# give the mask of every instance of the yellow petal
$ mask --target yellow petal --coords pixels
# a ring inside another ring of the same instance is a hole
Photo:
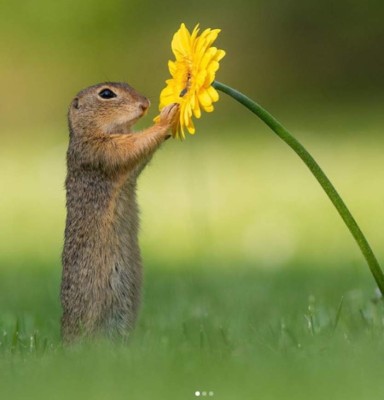
[[[208,46],[211,46],[212,44],[216,39],[221,30],[219,29],[214,29],[210,31],[210,33],[207,38]]]
[[[206,69],[208,65],[214,58],[218,50],[216,49],[218,48],[211,47],[211,48],[207,50],[204,54],[203,58],[201,59],[200,68],[202,69]]]
[[[218,50],[216,54],[215,55],[215,59],[217,62],[221,60],[226,54],[227,53],[223,50]]]
[[[207,75],[207,71],[205,70],[201,70],[197,75],[195,81],[196,85],[199,87],[203,86]]]
[[[212,102],[217,102],[219,99],[219,95],[215,88],[214,89],[211,85],[207,90],[207,91],[209,95],[212,100]]]
[[[175,33],[173,39],[171,43],[172,50],[175,55],[177,60],[178,59],[183,58],[183,57],[188,55],[189,45],[189,39],[190,35],[184,23],[182,23],[179,30]]]
[[[185,126],[184,117],[184,111],[182,105],[180,108],[180,114],[179,119],[180,127],[183,128],[181,127]]]
[[[191,102],[193,113],[196,118],[200,118],[201,117],[201,113],[199,101],[197,101],[196,96],[197,95],[193,94],[193,98]]]
[[[194,92],[193,91],[190,95],[190,99],[189,102],[192,110],[195,107],[196,103],[196,97]]]
[[[197,25],[195,26],[191,35],[191,42],[192,44],[195,40],[198,34],[199,30],[199,24],[195,24]]]
[[[196,104],[194,108],[193,107],[193,112],[195,116],[195,117],[199,119],[201,116],[201,112],[200,107],[198,102],[196,102]]]
[[[185,51],[186,55],[189,55],[190,51],[190,37],[191,37],[190,33],[184,24],[182,24],[180,31],[180,39],[183,47],[184,53]]]
[[[201,105],[204,107],[210,106],[212,102],[211,98],[206,90],[202,90],[198,95],[198,98]]]
[[[191,108],[189,104],[187,104],[184,110],[184,123],[187,127],[189,125],[191,120],[192,112]]]
[[[214,107],[212,104],[208,106],[203,106],[204,111],[206,112],[210,112],[214,111]]]
[[[161,95],[161,96],[165,96],[173,94],[173,87],[170,85],[168,85],[162,90]]]
[[[178,132],[178,138],[183,139],[181,140],[185,139],[184,127],[183,124],[180,123],[180,130]]]
[[[176,73],[177,69],[176,63],[170,60],[169,59],[168,64],[169,71],[172,76]]]
[[[211,46],[211,45],[216,39],[220,31],[219,29],[213,29],[215,30],[207,29],[201,34],[201,35],[198,40],[198,42],[196,46],[196,52],[206,51],[207,48]]]
[[[219,68],[219,63],[217,61],[213,60],[212,60],[207,67],[208,72],[216,72]]]
[[[191,118],[186,126],[188,130],[189,133],[191,134],[195,134],[195,128],[192,120]]]
[[[207,73],[204,85],[206,87],[211,85],[215,78],[216,73],[219,68],[219,63],[213,60],[207,68]]]

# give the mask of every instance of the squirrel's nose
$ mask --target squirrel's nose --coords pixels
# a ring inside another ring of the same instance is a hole
[[[141,108],[143,112],[146,112],[148,109],[150,105],[150,101],[149,100],[145,98],[140,104],[140,108]]]

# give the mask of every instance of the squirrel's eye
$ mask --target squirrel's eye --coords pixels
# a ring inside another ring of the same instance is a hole
[[[103,90],[99,92],[99,96],[104,99],[110,99],[118,96],[115,93],[109,89],[103,89]]]

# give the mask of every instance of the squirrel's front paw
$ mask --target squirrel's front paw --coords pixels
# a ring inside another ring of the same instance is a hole
[[[159,122],[164,125],[170,128],[176,124],[177,118],[178,120],[180,105],[177,103],[173,103],[167,106],[166,106],[161,110],[159,118]]]

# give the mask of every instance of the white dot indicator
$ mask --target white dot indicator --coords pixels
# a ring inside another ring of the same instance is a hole
[[[206,390],[205,392],[204,390],[202,393],[202,396],[206,396],[207,394]]]
[[[195,394],[196,397],[199,397],[201,393],[199,392],[201,391],[196,391]]]
[[[208,395],[211,396],[215,395],[214,394],[214,392],[213,391],[209,391]]]

